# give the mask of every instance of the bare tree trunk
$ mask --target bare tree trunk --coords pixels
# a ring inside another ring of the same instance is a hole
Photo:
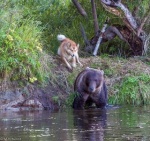
[[[124,17],[128,22],[128,23],[127,27],[129,24],[130,27],[128,28],[135,30],[136,30],[138,26],[137,27],[137,23],[135,19],[132,15],[132,14],[128,9],[126,6],[121,3],[121,0],[119,0],[116,2],[115,2],[112,0],[101,0],[102,4],[106,5],[108,9],[106,10],[109,10],[109,8],[114,10],[108,11],[111,12],[113,14],[117,15],[116,12],[118,12],[118,16],[120,16],[124,21]],[[124,13],[123,15],[122,12],[115,8],[119,7]]]
[[[147,55],[148,48],[150,44],[150,34],[149,34],[146,39],[144,43],[144,49],[142,53],[142,55]]]
[[[95,0],[91,0],[92,10],[92,12],[94,20],[94,26],[95,34],[98,32],[99,28],[97,16],[96,5],[95,4]]]
[[[127,7],[120,2],[119,2],[115,5],[121,8],[120,9],[124,12],[126,18],[130,24],[133,29],[136,30],[138,26],[136,21],[134,17],[133,17],[131,12],[129,11]]]
[[[103,38],[103,34],[105,31],[107,27],[107,23],[105,23],[102,29],[99,37],[93,52],[93,55],[96,56],[100,45]]]
[[[72,0],[73,3],[79,12],[83,17],[87,17],[87,13],[86,12],[83,8],[78,1],[79,0]]]

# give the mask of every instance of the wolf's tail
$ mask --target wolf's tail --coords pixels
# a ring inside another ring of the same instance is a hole
[[[64,35],[60,34],[58,36],[57,34],[57,39],[58,41],[62,41],[66,39],[66,37]]]

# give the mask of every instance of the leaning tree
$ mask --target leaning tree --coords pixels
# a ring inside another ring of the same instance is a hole
[[[149,0],[144,0],[148,5],[149,5],[147,9],[145,10],[144,15],[141,19],[137,16],[139,12],[140,8],[139,7],[143,0],[140,0],[138,1],[139,5],[134,7],[134,9],[131,13],[128,7],[124,4],[126,2],[123,0],[100,0],[100,2],[105,9],[106,10],[111,13],[117,16],[121,19],[123,24],[119,25],[120,24],[108,26],[110,25],[109,24],[108,19],[104,24],[104,25],[101,31],[99,28],[98,23],[97,13],[95,4],[95,0],[91,0],[92,12],[94,20],[94,28],[95,34],[93,38],[89,40],[87,39],[83,26],[81,25],[82,36],[83,36],[86,46],[86,51],[91,52],[93,52],[93,55],[96,55],[99,47],[100,45],[101,44],[110,40],[111,40],[117,36],[128,44],[132,53],[130,54],[135,56],[140,55],[145,55],[147,51],[150,38],[150,34],[148,35],[144,29],[144,26],[150,17],[150,2]],[[87,13],[86,12],[78,0],[72,0],[72,1],[82,16],[87,17]]]

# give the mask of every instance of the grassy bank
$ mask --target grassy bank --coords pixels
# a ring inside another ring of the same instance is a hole
[[[83,68],[79,67],[75,69],[72,73],[67,72],[65,68],[62,66],[56,67],[61,69],[57,73],[57,76],[56,74],[58,80],[61,85],[62,89],[64,90],[63,93],[53,96],[56,98],[60,100],[61,98],[69,107],[72,103],[75,95],[73,91],[74,80],[80,71],[87,67],[99,68],[103,70],[104,70],[105,75],[105,79],[108,89],[109,100],[108,101],[109,104],[130,104],[137,105],[150,104],[150,86],[149,88],[150,82],[150,65],[148,64],[147,63],[147,59],[143,61],[143,58],[131,58],[125,59],[116,57],[108,56],[104,56],[100,57],[95,57],[81,58],[81,62],[85,65],[84,66]]]
[[[125,59],[120,57],[125,56],[124,46],[126,46],[124,42],[117,38],[101,46],[101,53],[113,54],[99,57],[91,57],[90,55],[87,57],[84,51],[84,45],[80,30],[80,23],[82,23],[89,39],[94,35],[93,20],[91,12],[91,3],[83,0],[81,2],[88,14],[88,18],[83,18],[78,12],[70,0],[63,1],[61,0],[52,1],[42,0],[44,1],[37,0],[33,1],[17,0],[2,0],[0,3],[1,4],[0,19],[0,95],[5,94],[9,91],[14,91],[17,89],[28,95],[33,94],[28,91],[23,89],[32,84],[41,89],[51,96],[52,100],[56,102],[58,105],[69,106],[71,105],[74,98],[73,85],[75,78],[80,71],[87,67],[99,68],[105,71],[105,75],[106,83],[108,87],[109,99],[109,104],[133,104],[137,105],[144,104],[150,104],[150,95],[149,97],[150,90],[149,86],[150,82],[150,69],[149,56],[145,59],[141,58],[131,58]],[[60,33],[61,33],[72,39],[80,44],[80,49],[79,53],[84,67],[78,67],[71,73],[60,63],[56,56],[56,53],[59,43],[55,37]],[[111,18],[111,24],[120,23],[122,22],[115,16],[105,11],[100,2],[96,1],[100,29],[108,16]],[[149,26],[147,24],[145,27],[148,32]],[[121,58],[113,57],[111,56],[118,56]],[[129,7],[132,8],[132,2]],[[15,81],[15,87],[13,86]]]

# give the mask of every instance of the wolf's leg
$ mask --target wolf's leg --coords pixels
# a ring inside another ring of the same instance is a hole
[[[75,69],[76,65],[76,59],[74,55],[72,58],[72,67],[74,67]]]
[[[79,56],[80,55],[76,54],[76,59],[78,64],[79,62],[80,66],[83,66],[81,62],[79,60]]]
[[[65,57],[62,57],[63,62],[64,61],[68,68],[72,70],[72,68],[70,64],[68,62]]]

